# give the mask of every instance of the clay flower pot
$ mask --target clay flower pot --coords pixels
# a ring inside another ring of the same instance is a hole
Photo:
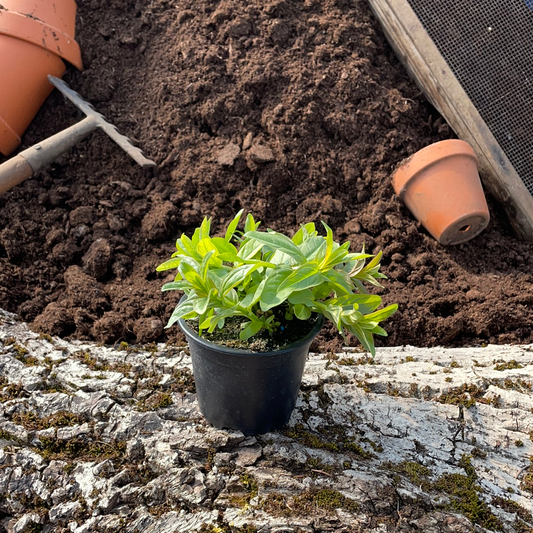
[[[66,69],[63,59],[73,64],[79,69],[83,68],[79,46],[74,39],[76,4],[74,0],[2,0],[0,10],[0,152],[7,156],[20,144],[22,135],[53,88],[47,78],[48,74],[61,78]]]
[[[469,144],[460,140],[446,140],[427,146],[406,160],[393,174],[392,183],[396,193],[414,215],[437,241],[444,245],[463,243],[473,238],[485,229],[488,224],[490,217],[477,168],[477,158]]]

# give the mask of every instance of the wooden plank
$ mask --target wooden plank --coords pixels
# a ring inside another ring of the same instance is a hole
[[[478,157],[481,177],[486,187],[503,206],[517,235],[526,240],[533,241],[533,198],[475,107],[424,28],[422,24],[406,0],[369,0],[371,8],[382,25],[387,38],[401,61],[428,99],[447,121],[459,137],[470,144]]]

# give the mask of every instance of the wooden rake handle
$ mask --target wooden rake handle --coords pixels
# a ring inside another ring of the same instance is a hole
[[[61,155],[72,147],[96,128],[98,123],[91,117],[86,117],[85,119],[33,146],[25,150],[15,157],[0,165],[0,195],[41,171],[54,161]]]

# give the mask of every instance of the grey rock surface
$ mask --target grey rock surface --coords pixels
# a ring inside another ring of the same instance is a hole
[[[0,311],[0,514],[0,531],[176,533],[181,532],[412,532],[436,533],[501,531],[516,533],[532,532],[533,448],[533,346],[494,346],[455,349],[381,348],[373,361],[365,353],[349,349],[337,354],[309,354],[296,410],[286,428],[250,438],[237,431],[216,430],[204,420],[197,406],[188,348],[161,344],[145,348],[125,345],[109,347],[37,335],[13,315]]]

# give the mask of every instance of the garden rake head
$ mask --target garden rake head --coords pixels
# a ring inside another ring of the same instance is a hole
[[[115,126],[110,123],[77,93],[70,88],[63,80],[52,76],[48,76],[49,81],[69,100],[87,116],[83,120],[60,132],[25,150],[15,157],[0,165],[0,194],[6,191],[42,170],[64,153],[97,128],[101,129],[143,168],[156,167],[156,163],[145,157],[140,149],[134,146],[128,138],[118,132]]]

